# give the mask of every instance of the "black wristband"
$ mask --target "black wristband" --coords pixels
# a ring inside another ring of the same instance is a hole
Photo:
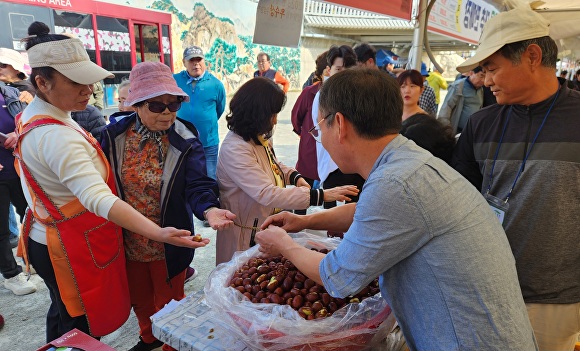
[[[310,206],[322,206],[324,202],[324,191],[321,189],[311,189],[310,192]]]
[[[297,171],[295,171],[290,174],[289,179],[291,185],[296,185],[297,180],[300,178],[302,178],[302,175]]]

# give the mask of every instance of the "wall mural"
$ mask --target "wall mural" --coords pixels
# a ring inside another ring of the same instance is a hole
[[[253,76],[253,72],[257,69],[256,62],[256,55],[262,50],[270,55],[273,69],[279,70],[291,83],[291,88],[298,88],[302,86],[299,81],[300,63],[300,49],[265,45],[256,45],[252,43],[252,39],[255,23],[255,18],[257,3],[246,0],[221,0],[201,1],[194,3],[188,0],[158,0],[152,1],[136,0],[134,1],[117,1],[122,4],[164,11],[172,14],[172,39],[174,72],[178,72],[183,69],[182,58],[183,48],[193,45],[199,46],[204,50],[206,62],[209,70],[219,78],[224,84],[228,93],[232,93],[241,85]]]

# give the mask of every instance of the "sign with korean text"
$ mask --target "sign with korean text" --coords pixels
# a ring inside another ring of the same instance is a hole
[[[304,15],[304,0],[260,0],[257,8],[256,19],[256,24],[253,39],[253,43],[258,44],[272,45],[290,47],[298,47],[301,35]]]
[[[446,35],[470,43],[477,44],[481,35],[483,27],[488,20],[499,12],[497,9],[483,0],[437,0],[431,10],[428,21],[428,30]]]

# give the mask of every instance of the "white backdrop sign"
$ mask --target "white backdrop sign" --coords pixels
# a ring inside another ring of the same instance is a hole
[[[256,12],[256,24],[253,39],[253,43],[258,44],[272,45],[290,47],[298,47],[300,40],[304,15],[304,0],[260,0]]]

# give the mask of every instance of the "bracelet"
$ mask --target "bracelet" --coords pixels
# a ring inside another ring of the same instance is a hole
[[[212,207],[214,206],[210,207],[203,211],[203,216],[206,221],[207,219],[207,215],[211,210],[216,209],[218,208],[216,207]]]

